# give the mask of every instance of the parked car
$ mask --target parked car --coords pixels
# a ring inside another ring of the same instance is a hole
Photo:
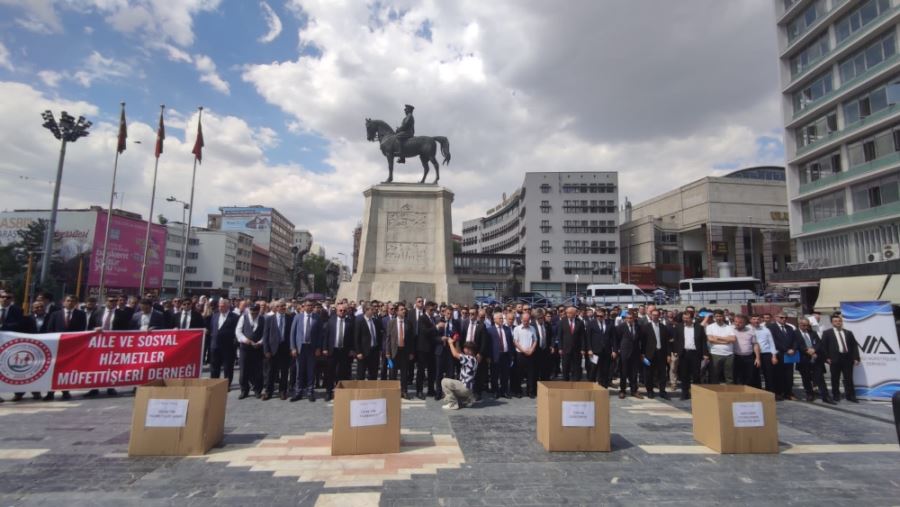
[[[511,302],[514,304],[527,304],[533,307],[548,307],[553,306],[553,301],[542,294],[537,292],[523,292],[513,298]]]
[[[499,300],[490,296],[479,296],[475,298],[475,303],[479,306],[486,306],[491,305],[489,306],[499,305],[503,303]]]

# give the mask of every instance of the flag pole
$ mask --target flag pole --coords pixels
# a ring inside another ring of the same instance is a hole
[[[183,244],[181,273],[179,282],[180,296],[185,297],[186,264],[188,245],[191,231],[192,215],[194,207],[194,199],[196,172],[198,161],[197,155],[195,154],[193,166],[192,181],[191,188],[188,211],[188,218],[186,228],[186,232]],[[200,122],[202,118],[202,113],[203,107],[200,105],[198,116],[198,133],[200,128]]]
[[[107,255],[110,233],[110,229],[116,184],[118,159],[123,147],[118,145],[116,151],[113,173],[109,207],[107,212],[104,241],[101,256],[99,279],[98,297],[101,302],[105,301],[105,276],[107,265]],[[125,102],[121,102],[122,119],[124,115]],[[119,139],[120,144],[123,140]]]
[[[156,190],[158,167],[160,151],[157,150],[153,176],[153,181],[150,206],[145,239],[145,246],[142,264],[139,288],[139,298],[143,298],[146,278],[147,264],[150,248],[150,241]],[[160,119],[161,125],[165,105],[161,105],[161,110]],[[161,142],[158,136],[157,144]]]

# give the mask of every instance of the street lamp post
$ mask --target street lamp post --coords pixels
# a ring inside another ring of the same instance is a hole
[[[749,229],[749,235],[751,255],[750,264],[750,269],[748,275],[753,277],[755,274],[755,263],[754,240],[754,236],[753,232],[752,223],[753,217],[748,215],[748,223],[752,226]]]
[[[79,116],[77,120],[66,112],[62,111],[59,122],[55,119],[51,111],[47,110],[41,115],[44,120],[43,127],[48,129],[61,144],[52,204],[50,220],[45,234],[44,249],[39,277],[41,286],[45,284],[47,280],[52,252],[52,246],[58,211],[58,203],[67,142],[76,142],[80,138],[88,135],[92,122],[86,120],[83,116]]]
[[[189,228],[186,219],[186,213],[190,208],[189,203],[180,200],[172,196],[171,196],[166,199],[167,202],[176,202],[182,204],[183,243],[182,249],[180,275],[178,289],[178,294],[181,298],[185,296],[185,282],[187,250],[189,239]]]
[[[349,257],[346,253],[342,252],[338,252],[338,255],[343,256],[344,260],[344,268],[341,277],[342,281],[347,281],[343,279],[345,278],[344,273],[348,274],[348,276],[351,271],[351,267],[349,265]]]
[[[629,235],[629,239],[627,253],[626,255],[628,263],[626,267],[627,279],[626,283],[631,284],[631,268],[630,270],[631,262],[631,252],[634,235],[632,231]]]

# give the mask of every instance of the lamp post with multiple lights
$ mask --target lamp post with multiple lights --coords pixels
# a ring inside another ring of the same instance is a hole
[[[89,135],[88,129],[92,126],[92,122],[86,120],[83,116],[79,116],[77,120],[65,111],[61,113],[59,123],[54,117],[52,112],[48,110],[41,114],[44,120],[43,127],[48,129],[61,144],[50,218],[45,237],[39,280],[41,285],[46,284],[52,255],[52,246],[57,218],[60,189],[67,143],[76,141],[80,138]]]

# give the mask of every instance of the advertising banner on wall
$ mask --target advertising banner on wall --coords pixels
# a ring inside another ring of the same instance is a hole
[[[854,368],[854,381],[858,397],[872,399],[890,399],[894,392],[900,390],[900,360],[898,356],[900,349],[891,303],[880,301],[876,302],[841,302],[841,310],[844,321],[844,327],[853,333],[858,343],[860,355],[860,365]]]
[[[139,287],[145,240],[147,222],[114,214],[110,228],[110,240],[108,246],[106,276],[104,283],[107,287],[127,289]],[[166,239],[166,230],[164,226],[154,223],[151,227],[150,245],[145,286],[152,289],[161,287],[164,268]],[[92,286],[99,286],[99,278],[106,227],[107,212],[103,211],[96,213],[96,223],[94,237],[92,262],[88,282]]]
[[[66,263],[82,254],[90,253],[94,238],[95,210],[82,210],[74,211],[64,210],[58,212],[54,238],[54,249]],[[49,221],[50,211],[14,211],[0,213],[0,245],[4,246],[20,241],[19,231],[27,230],[31,226],[41,220]]]
[[[253,236],[254,243],[268,249],[271,238],[272,216],[272,208],[244,207],[228,207],[226,208],[221,208],[222,214],[222,219],[221,230],[226,231],[242,232]]]

